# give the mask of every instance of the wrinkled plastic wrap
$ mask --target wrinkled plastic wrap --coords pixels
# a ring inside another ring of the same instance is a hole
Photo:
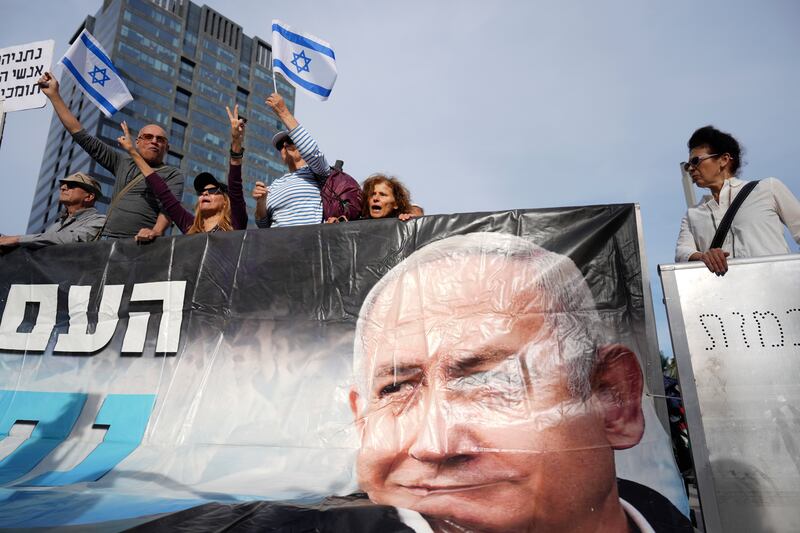
[[[657,354],[646,342],[639,248],[634,205],[592,207],[426,217],[406,223],[390,220],[178,237],[143,246],[130,242],[104,242],[15,252],[0,259],[0,437],[0,522],[5,527],[44,527],[97,524],[164,530],[290,528],[326,531],[457,531],[572,530],[588,525],[649,524],[657,530],[680,530],[687,505],[666,434],[656,418],[642,378],[643,357]]]

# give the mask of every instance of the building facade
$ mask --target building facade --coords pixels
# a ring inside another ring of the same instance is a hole
[[[110,118],[106,118],[79,89],[71,76],[61,76],[61,95],[87,132],[114,146],[121,131],[119,122],[126,121],[134,134],[147,123],[160,124],[169,134],[170,146],[166,162],[183,170],[186,180],[182,201],[188,209],[195,205],[196,197],[192,184],[194,175],[207,170],[222,181],[227,177],[230,125],[224,106],[238,103],[240,114],[248,118],[243,172],[246,199],[251,216],[256,206],[249,193],[256,179],[269,183],[285,172],[285,167],[271,144],[271,138],[283,126],[264,102],[273,89],[271,45],[260,38],[245,36],[240,26],[207,6],[201,7],[187,0],[105,0],[95,16],[88,16],[73,38],[86,27],[104,47],[121,73],[135,100]],[[77,171],[88,172],[101,183],[103,196],[97,208],[104,213],[110,201],[114,177],[97,164],[75,143],[54,114],[51,123],[27,228],[28,233],[40,232],[58,215],[59,180]],[[285,98],[288,108],[294,111],[295,91],[293,87],[278,76],[278,92]]]

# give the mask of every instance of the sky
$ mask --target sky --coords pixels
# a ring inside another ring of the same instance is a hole
[[[379,170],[399,177],[411,191],[413,199],[430,214],[635,202],[641,206],[648,276],[652,285],[660,348],[672,353],[656,265],[673,262],[675,241],[685,206],[678,164],[687,158],[686,141],[695,129],[708,123],[733,134],[745,148],[742,179],[780,178],[800,197],[800,97],[800,2],[793,0],[723,0],[657,2],[653,0],[532,0],[481,2],[470,0],[344,1],[295,0],[291,2],[210,0],[206,4],[243,26],[245,34],[269,40],[273,17],[329,42],[336,53],[339,77],[330,99],[323,103],[297,92],[296,118],[315,136],[329,160],[344,159],[346,171],[360,181]],[[49,105],[43,109],[8,113],[0,153],[0,186],[9,200],[0,213],[0,234],[25,232],[52,112]],[[68,41],[86,15],[97,12],[102,0],[2,0],[0,48],[45,39],[55,39],[55,61],[67,50]]]

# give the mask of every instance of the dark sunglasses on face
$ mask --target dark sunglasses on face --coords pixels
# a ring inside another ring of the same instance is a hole
[[[200,194],[201,196],[207,193],[210,195],[216,195],[221,194],[224,192],[218,187],[211,187],[203,190]]]
[[[167,144],[168,140],[166,137],[152,134],[148,133],[143,133],[138,136],[138,140],[142,140],[146,142],[150,142],[154,140],[159,144]]]
[[[718,156],[720,154],[708,154],[709,155],[691,157],[688,162],[683,162],[682,165],[683,170],[688,172],[691,167],[696,167],[703,161],[710,158]]]
[[[60,185],[65,186],[66,186],[67,189],[71,190],[77,188],[81,189],[89,193],[96,194],[93,190],[90,190],[78,183],[74,182],[64,182]]]
[[[279,150],[283,150],[281,149],[286,148],[288,149],[290,146],[294,146],[294,143],[290,141],[285,141],[280,145]]]

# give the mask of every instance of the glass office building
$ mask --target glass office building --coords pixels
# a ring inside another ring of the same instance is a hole
[[[121,132],[119,122],[126,120],[133,133],[148,123],[160,124],[169,134],[170,146],[166,162],[183,170],[187,178],[182,200],[187,209],[195,205],[196,197],[192,186],[193,176],[207,170],[221,180],[226,179],[230,141],[230,124],[224,108],[238,102],[240,113],[248,118],[243,173],[246,199],[251,217],[255,207],[249,193],[256,179],[270,183],[287,170],[269,141],[282,125],[263,101],[274,91],[271,64],[271,45],[259,38],[244,35],[240,26],[207,6],[201,7],[187,0],[105,0],[97,14],[88,17],[76,31],[73,40],[86,27],[108,52],[135,99],[109,120],[83,94],[69,75],[61,76],[61,95],[87,132],[114,146]],[[103,197],[97,206],[102,213],[108,209],[114,177],[89,157],[73,140],[53,114],[27,229],[29,233],[40,232],[58,215],[59,180],[76,171],[88,172],[102,184]],[[290,110],[294,110],[295,89],[279,77],[278,89]]]

